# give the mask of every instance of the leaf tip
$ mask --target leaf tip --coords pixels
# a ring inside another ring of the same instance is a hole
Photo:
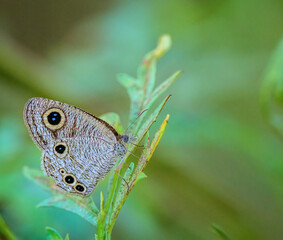
[[[45,239],[50,240],[63,240],[63,239],[59,233],[58,231],[53,228],[49,227],[44,228],[46,229],[46,232],[47,238]]]
[[[167,114],[165,120],[163,120],[167,122],[165,123],[168,123],[170,116],[171,115]]]
[[[163,35],[159,38],[159,39],[157,47],[154,51],[154,54],[156,58],[160,58],[161,57],[170,49],[172,41],[171,42],[171,38],[170,35],[166,34],[165,34]]]

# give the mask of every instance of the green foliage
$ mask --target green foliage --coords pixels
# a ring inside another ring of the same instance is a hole
[[[4,221],[4,220],[0,215],[0,239],[11,240],[16,240],[16,238],[12,233]]]
[[[218,226],[214,224],[213,226],[212,224],[212,227],[215,232],[219,237],[221,240],[231,240],[223,230]]]
[[[136,143],[140,143],[145,136],[144,148],[140,157],[137,163],[131,162],[128,168],[124,169],[125,164],[134,150],[136,145],[129,143],[127,152],[121,164],[116,166],[111,173],[109,185],[109,192],[105,194],[101,191],[100,198],[100,209],[97,208],[92,198],[84,198],[67,194],[64,194],[57,190],[52,179],[42,175],[42,171],[36,170],[32,170],[26,167],[24,170],[25,175],[30,179],[53,195],[54,196],[43,201],[36,206],[41,207],[53,207],[60,208],[75,213],[97,227],[95,238],[98,240],[111,239],[111,233],[116,220],[130,192],[136,184],[147,176],[143,171],[151,158],[166,128],[169,118],[168,114],[151,141],[149,138],[149,129],[156,120],[168,100],[170,95],[165,98],[155,109],[152,109],[154,103],[169,87],[176,79],[180,75],[180,70],[174,74],[154,89],[156,78],[156,62],[170,47],[170,37],[165,35],[160,38],[157,48],[145,56],[138,70],[137,80],[123,73],[118,76],[119,81],[127,90],[129,94],[131,103],[131,108],[129,118],[129,136],[134,136]],[[123,128],[118,115],[114,113],[106,113],[100,117],[117,129],[118,132],[123,133]],[[47,228],[47,239],[63,239],[58,232],[51,228]],[[104,195],[106,195],[107,199],[104,199]]]
[[[164,31],[173,37],[174,43],[171,51],[158,61],[157,84],[178,69],[183,69],[182,79],[169,90],[173,97],[166,106],[166,112],[172,113],[166,135],[160,143],[149,168],[144,170],[149,178],[137,185],[127,199],[114,228],[112,238],[127,240],[161,239],[166,240],[177,239],[206,240],[219,239],[209,228],[212,222],[222,227],[231,239],[266,240],[281,239],[283,235],[283,154],[282,141],[278,138],[281,120],[281,100],[276,100],[276,87],[265,87],[274,85],[262,80],[266,80],[278,52],[281,47],[276,47],[282,38],[283,5],[281,0],[186,1],[182,0],[134,1],[123,0],[114,2],[86,0],[82,1],[48,1],[22,1],[21,7],[13,1],[2,1],[0,16],[0,213],[13,234],[22,240],[44,239],[45,226],[52,226],[62,234],[69,233],[72,239],[93,239],[93,225],[75,214],[56,208],[34,208],[43,199],[49,198],[50,194],[27,179],[22,173],[23,166],[39,169],[41,152],[33,145],[23,121],[22,114],[24,105],[30,97],[41,96],[69,103],[98,116],[105,112],[114,111],[118,113],[125,128],[129,102],[126,92],[114,79],[117,72],[127,72],[136,79],[137,59],[153,48],[156,38]],[[107,179],[99,183],[93,196],[98,209],[101,189],[105,198],[104,205],[107,200]],[[266,107],[268,112],[266,121],[278,135],[273,134],[263,120],[261,112]],[[151,139],[158,127],[154,124],[150,131]],[[264,92],[260,106],[259,101],[260,89]],[[139,156],[141,151],[137,149],[133,152]],[[127,159],[127,166],[131,165],[132,159]],[[119,175],[124,176],[125,166]],[[166,117],[162,112],[158,118]]]
[[[63,240],[63,238],[61,236],[54,228],[46,227],[46,236],[47,234],[46,240]]]
[[[129,95],[131,103],[129,119],[129,123],[135,122],[139,114],[144,110],[150,109],[152,105],[161,94],[167,90],[170,86],[177,78],[181,73],[179,70],[166,80],[154,90],[156,79],[156,63],[159,58],[167,51],[168,51],[171,45],[171,41],[169,36],[165,35],[159,39],[160,40],[156,49],[146,55],[138,69],[137,78],[134,78],[126,74],[118,74],[118,81],[126,88]],[[141,115],[137,121],[138,122],[129,129],[131,133],[136,134],[145,115]]]
[[[282,109],[283,105],[283,39],[275,51],[273,55],[269,65],[267,68],[263,84],[261,97],[261,101],[262,111],[266,120],[279,136],[283,139],[283,113]]]
[[[44,176],[42,171],[40,170],[29,169],[28,167],[24,167],[24,174],[35,183],[43,188],[47,191],[54,195],[54,196],[50,198],[43,201],[36,206],[39,207],[52,207],[61,208],[77,214],[85,219],[91,223],[91,224],[96,225],[97,220],[97,216],[98,210],[94,203],[92,198],[83,198],[76,196],[72,196],[66,195],[59,191],[54,185],[53,179],[48,177]]]
[[[63,240],[62,236],[58,233],[58,231],[53,228],[49,227],[46,227],[46,240]],[[67,234],[64,240],[69,240],[69,235]]]

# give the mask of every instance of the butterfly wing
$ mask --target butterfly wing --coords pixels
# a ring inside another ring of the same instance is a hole
[[[82,110],[64,103],[42,98],[32,98],[27,102],[24,112],[24,116],[25,122],[34,141],[43,151],[42,162],[42,166],[47,175],[54,177],[56,185],[65,191],[79,194],[83,196],[87,196],[91,193],[98,181],[108,173],[115,163],[125,152],[117,149],[123,149],[124,145],[119,141],[118,134],[112,127],[102,120],[91,115]]]
[[[102,120],[78,108],[60,102],[42,98],[32,98],[27,103],[24,112],[24,116],[25,122],[35,143],[43,150],[45,150],[49,143],[50,139],[93,136],[102,137],[111,142],[117,141],[118,133],[108,124]],[[51,114],[57,112],[57,114]]]

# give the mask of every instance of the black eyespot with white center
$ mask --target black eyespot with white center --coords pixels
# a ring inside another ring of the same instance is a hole
[[[76,181],[75,180],[73,176],[69,175],[65,176],[65,181],[66,183],[71,185],[72,184]]]
[[[56,156],[60,158],[64,158],[68,153],[68,146],[66,142],[59,142],[55,144],[53,148],[53,151]]]
[[[63,154],[66,149],[66,147],[64,145],[60,144],[55,147],[55,151],[60,154]]]
[[[46,127],[50,130],[57,130],[63,127],[66,121],[66,117],[64,112],[61,109],[57,108],[51,108],[45,112],[42,117],[43,118],[43,122]]]
[[[85,190],[84,186],[83,186],[79,184],[77,185],[76,185],[75,189],[79,192],[84,192]]]
[[[61,116],[59,112],[55,111],[53,112],[52,112],[47,116],[48,122],[52,125],[58,125],[61,121]]]

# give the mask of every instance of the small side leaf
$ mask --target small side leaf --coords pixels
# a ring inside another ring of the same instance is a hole
[[[118,133],[122,134],[124,131],[123,127],[122,127],[119,115],[116,113],[111,112],[104,114],[100,116],[101,119],[105,121],[113,127],[115,128]]]
[[[61,208],[66,210],[77,214],[85,219],[91,223],[91,224],[96,225],[97,220],[97,216],[98,210],[93,201],[92,198],[83,198],[76,196],[64,194],[58,190],[54,183],[53,179],[49,177],[43,175],[42,171],[38,170],[31,169],[27,167],[24,168],[24,173],[26,177],[33,181],[38,185],[50,192],[55,196],[45,200],[43,202],[39,203],[37,207],[54,207]]]
[[[138,80],[134,78],[129,75],[124,73],[121,73],[117,75],[118,82],[128,90],[131,91],[131,89],[140,89],[141,87],[141,85],[136,81]],[[132,92],[129,92],[129,96],[130,94]]]
[[[98,211],[92,199],[90,198],[85,199],[78,197],[67,198],[63,195],[57,195],[59,194],[56,195],[43,201],[36,206],[39,207],[54,207],[63,209],[74,213],[80,216],[89,222],[93,225],[97,225],[97,213]]]
[[[168,113],[165,119],[156,133],[152,141],[150,146],[147,151],[144,151],[139,161],[135,172],[137,173],[142,172],[145,167],[149,161],[153,154],[163,135],[167,125],[169,119],[169,115]]]
[[[63,240],[62,236],[53,228],[49,227],[46,227],[46,240]]]
[[[136,179],[134,184],[135,184],[141,180],[145,178],[147,178],[147,176],[144,172],[140,172],[138,175],[138,177]]]
[[[157,59],[161,57],[170,49],[171,45],[171,39],[169,35],[164,35],[160,37],[156,48],[152,51],[147,54],[144,59],[141,66],[140,66],[138,74],[138,78],[142,78],[144,83],[144,87],[143,88],[145,92],[144,97],[145,100],[149,98],[150,98],[151,95],[155,85],[156,79],[156,72],[157,70],[156,65]]]
[[[24,175],[29,179],[47,191],[52,192],[58,192],[54,184],[54,180],[52,178],[45,176],[41,170],[37,170],[28,168],[29,167],[24,167],[23,170]]]
[[[126,74],[118,74],[117,77],[119,83],[123,85],[126,89],[130,98],[130,105],[131,103],[129,117],[129,122],[133,122],[135,120],[139,113],[140,109],[142,105],[143,96],[142,83],[141,81],[138,81],[138,79],[134,79],[134,78]]]
[[[156,88],[152,94],[153,95],[149,98],[147,100],[144,104],[144,108],[147,109],[149,109],[152,105],[162,93],[163,93],[172,85],[182,72],[180,71],[178,71],[175,73],[163,82]]]
[[[141,124],[140,120],[137,124],[137,128],[135,129],[139,129],[137,136],[140,141],[145,135],[148,131],[152,125],[156,120],[166,103],[171,96],[172,95],[168,95],[163,101],[154,111],[147,119],[143,125],[139,128],[140,123]]]

